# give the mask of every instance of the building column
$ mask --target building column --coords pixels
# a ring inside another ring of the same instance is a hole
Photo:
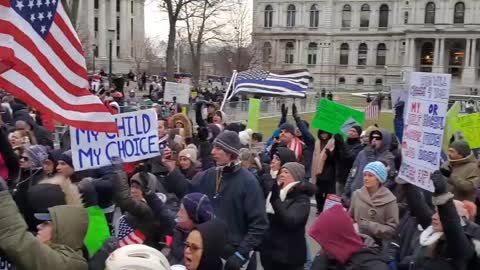
[[[475,70],[471,65],[471,59],[472,43],[472,39],[466,39],[466,46],[464,64],[464,69],[462,73],[462,84],[465,86],[472,86],[474,82],[475,78]]]
[[[410,56],[408,66],[412,68],[412,70],[415,70],[415,57],[416,53],[415,38],[411,38],[410,45],[410,49],[409,47],[410,52]]]
[[[439,64],[440,68],[439,69],[441,73],[444,73],[445,71],[445,63],[444,65],[445,59],[445,38],[441,38],[440,41],[440,47],[439,60]]]
[[[437,73],[441,73],[440,64],[440,39],[436,37],[435,41],[433,59],[434,57],[433,61],[432,72]]]
[[[115,32],[114,36],[112,40],[112,58],[115,59],[118,57],[116,48],[117,46],[117,30],[118,32],[116,21],[117,23],[117,9],[116,0],[110,0],[110,24],[108,29],[106,30],[115,30]],[[107,55],[108,53],[108,46],[111,36],[110,38],[110,33],[107,32]]]
[[[129,58],[130,54],[130,42],[129,31],[130,16],[128,8],[129,2],[129,0],[121,0],[120,3],[120,58],[125,59]]]
[[[107,56],[107,29],[106,18],[107,14],[106,9],[106,1],[99,1],[98,20],[98,31],[97,44],[98,56],[100,58],[106,58]]]
[[[406,38],[408,39],[405,39],[405,48],[404,53],[403,66],[406,67],[408,66],[409,57],[410,45],[410,39]]]
[[[476,68],[477,64],[477,59],[476,61],[477,55],[476,57],[477,47],[477,39],[473,39],[472,43],[471,52],[471,59],[470,66],[474,68]]]
[[[471,39],[466,39],[466,47],[465,52],[464,67],[469,67],[470,65],[470,61],[471,45]]]

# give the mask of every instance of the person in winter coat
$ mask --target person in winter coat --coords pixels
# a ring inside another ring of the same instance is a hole
[[[318,130],[312,164],[312,173],[311,178],[313,182],[317,186],[317,190],[315,196],[317,208],[317,215],[323,210],[323,208],[327,194],[335,194],[335,167],[333,154],[335,149],[335,142],[332,138],[332,134],[322,130]]]
[[[224,247],[227,242],[227,228],[224,223],[217,219],[213,219],[213,220],[197,225],[193,231],[189,234],[185,244],[184,258],[186,270],[222,270],[223,268],[221,257],[224,251]]]
[[[365,247],[361,238],[354,229],[353,221],[345,210],[339,204],[320,214],[308,231],[308,235],[312,237],[321,247],[321,253],[314,258],[311,270],[326,270],[333,264],[328,260],[328,256],[334,259],[333,266],[337,266],[333,269],[360,270],[388,270],[388,267],[381,257],[376,254],[373,250]]]
[[[178,168],[180,172],[181,173],[188,179],[192,180],[200,171],[202,166],[198,163],[197,158],[197,151],[194,145],[190,145],[192,146],[189,146],[185,149],[181,151],[180,152],[178,156]]]
[[[10,144],[8,143],[8,139],[5,132],[0,127],[0,154],[2,162],[2,169],[3,171],[0,176],[7,182],[10,187],[18,175],[20,167],[19,162],[19,157],[15,154],[14,150]]]
[[[453,200],[454,195],[448,191],[448,185],[446,177],[439,171],[435,171],[431,176],[434,186],[434,190],[432,202],[436,206],[437,210],[433,215],[431,209],[424,206],[425,202],[416,200],[417,202],[413,205],[408,205],[412,210],[415,208],[422,211],[418,217],[418,221],[424,230],[420,235],[417,245],[411,256],[404,259],[399,266],[400,269],[412,269],[433,270],[474,269],[479,269],[480,265],[478,257],[480,244],[478,237],[471,234],[469,230],[469,216],[462,202]],[[432,217],[428,221],[428,215]]]
[[[183,197],[180,208],[175,219],[177,224],[174,230],[172,247],[169,256],[169,260],[172,265],[177,264],[184,264],[184,257],[185,241],[187,238],[189,233],[198,225],[214,219],[213,208],[210,201],[206,195],[199,193],[189,193]]]
[[[354,221],[358,224],[359,232],[370,236],[378,241],[391,239],[394,235],[396,227],[399,222],[399,212],[396,197],[383,185],[386,181],[387,177],[387,170],[382,162],[377,161],[367,164],[363,171],[364,179],[364,184],[362,188],[354,192],[352,198],[349,211]]]
[[[450,192],[452,192],[457,200],[467,200],[475,202],[475,198],[476,192],[480,185],[480,169],[478,165],[478,160],[476,159],[467,142],[462,140],[458,140],[451,143],[448,149],[448,160],[442,166],[443,169],[450,170],[451,174],[448,180],[448,188]]]
[[[308,177],[311,173],[313,155],[315,148],[315,144],[316,140],[309,130],[309,125],[307,121],[301,119],[301,118],[298,114],[297,106],[294,103],[292,106],[292,115],[300,132],[300,138],[305,144],[305,150],[303,156],[302,164],[305,164],[306,174]]]
[[[30,233],[24,220],[20,214],[14,201],[10,195],[4,182],[0,183],[0,249],[18,270],[36,270],[47,269],[70,270],[88,270],[88,264],[82,254],[83,241],[88,227],[88,220],[87,211],[81,206],[62,205],[45,208],[43,213],[36,213],[36,217],[41,217],[45,220],[42,224],[38,225],[38,233],[36,237]]]
[[[260,177],[260,185],[264,193],[265,199],[270,192],[272,187],[276,181],[277,177],[279,174],[281,167],[285,164],[289,162],[296,162],[295,153],[289,149],[285,147],[278,147],[275,154],[273,154],[272,160],[270,164],[270,169],[264,172]]]
[[[226,250],[226,270],[239,269],[248,262],[254,249],[258,247],[268,226],[264,205],[264,198],[257,179],[249,172],[240,166],[237,160],[240,148],[240,142],[237,133],[230,131],[225,131],[218,136],[213,143],[212,156],[216,163],[216,167],[210,168],[197,178],[190,182],[185,177],[179,177],[175,179],[168,177],[173,192],[180,198],[189,192],[199,192],[207,195],[212,202],[215,215],[226,222],[230,230],[228,246]],[[171,173],[175,168],[174,161],[165,160]],[[255,269],[255,258],[249,261],[251,269]]]
[[[172,129],[176,128],[181,129],[183,129],[184,133],[184,137],[186,140],[190,140],[193,138],[193,134],[192,125],[189,118],[184,114],[182,113],[177,113],[170,118],[170,124],[169,128]]]
[[[360,135],[362,134],[362,128],[357,125],[351,127],[347,133],[348,136],[346,140],[344,145],[345,149],[345,154],[342,160],[344,165],[344,169],[349,172],[352,168],[354,162],[359,153],[364,149],[364,145],[362,143],[360,139]],[[347,176],[345,178],[341,177],[337,183],[337,194],[339,195],[343,194],[348,176],[347,172]]]
[[[53,141],[52,134],[46,129],[42,126],[38,125],[35,121],[29,114],[27,110],[18,110],[14,114],[15,125],[17,129],[22,129],[27,131],[31,131],[34,133],[37,143],[51,148],[53,149],[54,146]]]
[[[355,190],[360,189],[363,185],[363,170],[368,163],[380,160],[387,162],[388,176],[387,180],[392,181],[395,173],[394,155],[389,150],[392,139],[392,135],[386,130],[374,130],[370,133],[369,138],[370,144],[363,149],[358,155],[350,171],[350,175],[345,186],[345,190],[342,196],[346,201],[350,200],[352,195]]]
[[[302,270],[307,256],[307,249],[305,235],[305,227],[310,211],[310,198],[315,192],[315,186],[308,182],[303,181],[305,174],[304,166],[296,162],[290,162],[283,165],[277,182],[273,186],[272,190],[267,198],[266,207],[269,219],[270,226],[265,235],[260,251],[262,264],[265,270],[281,269],[288,270]]]

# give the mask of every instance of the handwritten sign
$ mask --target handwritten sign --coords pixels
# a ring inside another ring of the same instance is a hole
[[[475,149],[480,148],[480,138],[479,134],[480,128],[480,113],[476,113],[458,117],[456,124],[457,130],[462,132],[465,140],[468,142],[471,149]]]
[[[191,85],[178,83],[168,82],[166,82],[165,87],[164,97],[164,101],[170,102],[174,102],[181,104],[189,104],[190,93],[191,89]]]
[[[138,111],[115,115],[114,117],[118,127],[118,133],[102,133],[70,127],[71,144],[73,164],[76,171],[79,171],[111,165],[111,157],[119,157],[125,162],[131,162],[151,158],[159,155],[158,137],[157,132],[158,127],[156,111],[153,108],[148,110]]]
[[[327,99],[321,99],[318,105],[316,114],[312,122],[312,127],[320,129],[328,132],[334,134],[344,134],[354,125],[362,125],[364,121],[365,116],[364,112],[361,112],[351,108],[329,100]]]
[[[408,92],[408,100],[406,108],[407,114],[405,121],[405,126],[402,145],[402,163],[399,174],[399,177],[404,180],[429,191],[433,191],[434,187],[430,177],[431,173],[440,167],[440,161],[443,136],[445,125],[451,79],[451,74],[441,74],[415,72],[411,74]]]

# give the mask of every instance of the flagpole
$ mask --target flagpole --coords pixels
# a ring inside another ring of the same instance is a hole
[[[226,102],[228,95],[230,91],[230,89],[235,79],[237,72],[236,70],[233,70],[233,73],[230,81],[228,85],[227,90],[226,92],[220,108],[220,111],[223,111],[223,108]]]

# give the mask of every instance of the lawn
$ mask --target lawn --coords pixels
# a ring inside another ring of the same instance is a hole
[[[281,117],[275,117],[271,118],[266,118],[260,119],[259,127],[259,131],[263,134],[265,139],[271,136],[273,132],[278,126],[279,121]],[[379,127],[388,129],[393,132],[393,114],[390,112],[382,112],[378,121],[366,120],[362,128],[366,128],[371,125],[377,123]],[[314,113],[301,114],[302,118],[310,123],[314,117]],[[314,134],[318,133],[316,129],[311,128],[310,131]],[[293,124],[294,122],[293,118],[289,117],[288,121]]]

